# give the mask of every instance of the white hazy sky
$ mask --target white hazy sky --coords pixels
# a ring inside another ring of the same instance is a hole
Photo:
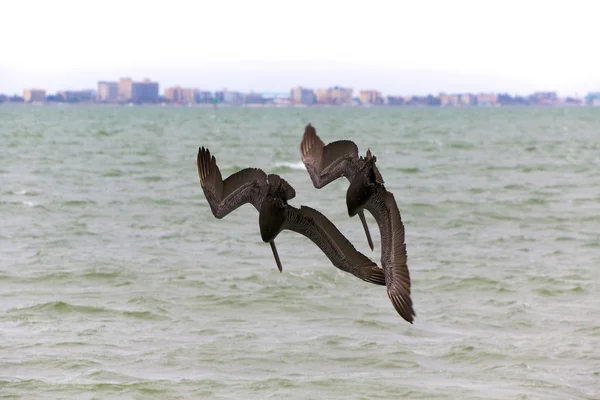
[[[583,94],[600,88],[600,38],[598,30],[600,1],[477,0],[408,1],[398,0],[339,1],[199,0],[192,1],[82,0],[6,0],[0,9],[0,93],[21,93],[24,87],[41,87],[51,92],[64,89],[95,88],[97,80],[115,80],[125,75],[138,79],[149,77],[160,82],[161,89],[176,84],[213,90],[223,88],[234,90],[287,91],[293,86],[323,87],[336,84],[361,89],[374,88],[389,94],[420,94],[445,92],[482,91],[528,93],[538,90],[557,90],[561,95]]]

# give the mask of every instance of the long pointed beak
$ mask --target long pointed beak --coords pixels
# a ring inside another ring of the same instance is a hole
[[[274,241],[271,241],[269,242],[278,268],[281,273],[282,271],[282,266]]]
[[[374,247],[372,239],[367,225],[365,215],[364,217],[364,213],[362,210],[358,212],[359,216],[365,232],[369,246],[373,252],[374,248]]]

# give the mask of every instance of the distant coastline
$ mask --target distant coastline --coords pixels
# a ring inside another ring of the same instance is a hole
[[[160,94],[159,83],[148,78],[138,81],[127,77],[112,81],[97,81],[97,89],[65,90],[53,94],[47,94],[45,89],[37,88],[25,88],[22,96],[0,94],[0,103],[57,104],[105,104],[134,105],[149,104],[206,107],[376,107],[384,106],[398,107],[454,107],[543,106],[600,106],[600,91],[587,93],[584,97],[559,97],[556,92],[548,91],[535,92],[525,96],[502,93],[483,92],[477,93],[444,93],[421,95],[383,95],[381,91],[371,89],[354,91],[351,87],[333,86],[315,89],[297,86],[284,93],[270,92],[253,92],[245,93],[227,89],[212,91],[176,86],[168,87]]]

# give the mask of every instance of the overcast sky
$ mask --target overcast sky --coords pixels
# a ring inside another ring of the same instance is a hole
[[[96,88],[97,80],[115,80],[124,76],[140,79],[147,77],[160,81],[161,90],[175,84],[212,90],[219,89],[285,92],[297,85],[320,87],[334,85],[349,86],[355,89],[377,89],[387,94],[420,94],[446,92],[484,91],[526,93],[538,90],[555,90],[564,95],[600,90],[600,48],[598,32],[600,2],[575,0],[565,1],[537,0],[469,1],[464,0],[422,1],[380,0],[358,1],[313,0],[291,1],[243,0],[147,1],[125,0],[20,0],[3,2],[0,14],[0,93],[21,93],[24,87],[40,87],[52,92],[63,89]]]

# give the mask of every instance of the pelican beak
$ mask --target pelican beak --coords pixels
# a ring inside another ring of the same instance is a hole
[[[373,252],[374,248],[374,247],[372,239],[366,221],[365,216],[363,211],[362,210],[358,212],[358,213],[366,235],[369,247]]]
[[[278,268],[281,273],[282,271],[282,265],[277,251],[276,246],[274,240],[269,242]]]

